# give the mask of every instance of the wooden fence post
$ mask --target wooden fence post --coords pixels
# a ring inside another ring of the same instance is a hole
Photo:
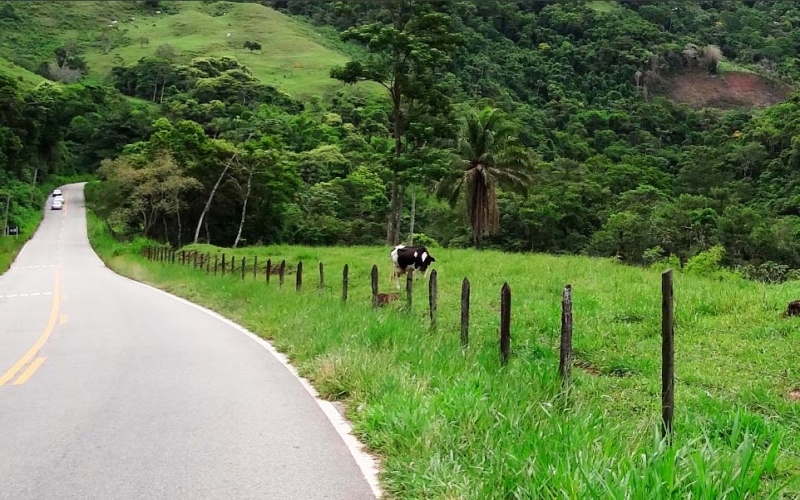
[[[226,256],[223,252],[221,262],[221,275],[223,276],[225,275],[226,265]]]
[[[302,277],[303,265],[302,261],[300,261],[297,266],[296,273],[296,290],[299,291],[302,289]]]
[[[438,285],[437,270],[432,270],[429,280],[429,304],[431,327],[432,330],[437,330],[438,291]]]
[[[372,301],[372,305],[373,309],[378,308],[378,269],[377,265],[373,265],[371,272],[371,279]]]
[[[561,378],[562,386],[565,390],[569,388],[571,384],[572,350],[573,321],[572,310],[572,292],[571,285],[567,284],[563,290],[562,299],[562,312],[561,333],[559,373]]]
[[[501,290],[501,307],[500,330],[500,346],[501,362],[502,366],[506,366],[508,363],[510,352],[510,332],[511,310],[511,290],[507,282],[505,283]]]
[[[662,274],[662,435],[671,445],[673,434],[674,400],[674,305],[673,272],[670,268]]]
[[[284,283],[285,273],[285,269],[286,265],[285,263],[285,259],[281,261],[281,262],[279,270],[279,287],[283,288],[282,287]]]
[[[265,275],[266,275],[265,280],[268,285],[270,281],[270,277],[272,269],[272,264],[271,259],[268,259],[266,266]]]
[[[253,273],[254,280],[257,279],[258,258],[257,256],[257,254],[254,258]]]
[[[211,252],[207,253],[206,262],[206,270],[208,276],[210,273],[210,263],[211,259],[210,257],[210,253]]]
[[[244,281],[245,277],[246,264],[246,260],[244,256],[241,259],[241,280]]]
[[[171,263],[174,264],[175,264],[177,251],[176,249],[173,249],[171,253]]]
[[[218,269],[218,264],[219,256],[217,255],[215,255],[214,266],[214,275],[216,278]]]
[[[466,348],[469,343],[469,332],[470,310],[470,281],[465,277],[462,282],[461,307],[461,347]]]
[[[409,269],[406,275],[406,310],[409,314],[412,310],[413,296],[413,277],[414,271],[413,269]]]
[[[323,291],[325,286],[324,281],[324,267],[322,262],[320,262],[319,265],[319,279],[320,277],[319,284],[319,289]]]
[[[193,252],[193,268],[197,269],[197,259],[198,255],[196,250],[194,251]]]
[[[349,268],[348,264],[345,264],[343,269],[342,294],[342,300],[346,303],[348,296],[349,272]]]
[[[231,267],[230,272],[232,273],[235,271],[236,267],[236,260],[235,256],[231,256]]]

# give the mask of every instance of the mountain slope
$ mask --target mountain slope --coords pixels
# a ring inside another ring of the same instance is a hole
[[[320,94],[342,85],[328,77],[330,68],[348,61],[347,55],[335,49],[322,33],[303,23],[262,5],[246,3],[162,2],[161,11],[151,10],[139,3],[124,2],[85,1],[81,2],[49,2],[3,3],[12,5],[14,20],[4,19],[1,25],[17,28],[5,35],[0,43],[0,55],[34,70],[42,62],[53,61],[55,49],[70,41],[76,41],[89,67],[89,76],[101,80],[109,76],[112,66],[133,63],[142,57],[154,55],[159,46],[171,46],[177,60],[187,61],[194,57],[234,56],[251,69],[255,76],[295,96]],[[260,42],[263,50],[251,52],[243,48],[244,41]]]
[[[20,86],[24,88],[31,87],[44,81],[44,78],[19,66],[14,63],[0,57],[0,75],[7,76],[17,79],[20,83]]]

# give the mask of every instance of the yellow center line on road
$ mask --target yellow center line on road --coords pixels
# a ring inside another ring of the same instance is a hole
[[[31,377],[43,363],[46,359],[46,357],[39,357],[34,360],[22,374],[16,380],[12,385],[21,385],[28,381]]]
[[[31,348],[10,368],[0,377],[0,388],[13,378],[28,363],[32,360],[47,341],[51,335],[56,325],[58,318],[58,314],[60,298],[60,269],[56,267],[55,289],[53,295],[53,299],[51,311],[49,319],[44,331]],[[28,374],[29,378],[38,367],[31,369],[33,365],[23,375]],[[44,358],[39,358],[43,360],[39,364],[44,361]]]

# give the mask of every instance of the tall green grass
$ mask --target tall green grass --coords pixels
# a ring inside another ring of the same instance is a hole
[[[723,283],[677,275],[676,385],[676,442],[669,448],[658,438],[660,393],[660,283],[658,273],[585,258],[433,249],[439,278],[439,329],[429,331],[425,282],[417,281],[413,312],[407,315],[399,302],[377,311],[371,310],[369,276],[372,264],[379,264],[381,291],[394,291],[387,278],[390,267],[387,248],[313,248],[278,246],[233,251],[248,262],[285,259],[292,270],[300,259],[305,265],[304,290],[297,294],[292,273],[281,290],[275,276],[267,286],[263,274],[212,276],[190,267],[149,262],[140,256],[141,244],[130,253],[108,240],[103,224],[90,217],[90,236],[98,251],[116,271],[210,307],[272,341],[327,398],[344,402],[357,434],[383,460],[382,485],[395,498],[567,498],[656,499],[679,498],[798,498],[800,410],[786,395],[800,380],[794,349],[800,339],[799,322],[779,317],[786,302],[800,294],[798,283],[771,287],[745,282]],[[569,396],[562,394],[557,376],[561,289],[566,282],[574,285],[576,357],[600,375],[577,369]],[[507,280],[512,288],[512,360],[506,368],[500,366],[497,339],[500,286]],[[460,282],[465,275],[473,281],[471,345],[463,352],[459,345]],[[341,269],[346,262],[350,267],[350,300],[341,303]],[[317,290],[317,262],[326,265],[326,289]],[[199,251],[230,258],[231,250],[197,245]]]

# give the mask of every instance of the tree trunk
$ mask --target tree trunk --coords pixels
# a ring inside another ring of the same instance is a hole
[[[209,244],[210,244],[210,234],[208,222],[208,219],[206,219],[204,224],[205,228],[206,236],[206,243]]]
[[[413,246],[414,242],[415,221],[416,209],[416,185],[412,187],[412,191],[410,220],[409,235],[409,246]]]
[[[199,238],[199,234],[204,220],[209,210],[214,197],[224,177],[238,153],[237,151],[230,159],[221,173],[212,189],[212,190],[206,203],[199,219],[194,236],[193,243],[196,244]]]
[[[166,78],[162,83],[162,86],[160,96],[160,104],[163,104],[163,99],[166,82]]]
[[[387,221],[387,245],[393,245],[395,240],[394,235],[394,216],[396,209],[397,196],[396,181],[394,178],[391,183],[390,207],[388,216]]]
[[[179,199],[176,203],[176,213],[178,230],[177,233],[177,246],[178,248],[182,247],[182,224],[180,214],[180,202]]]
[[[242,231],[246,216],[246,211],[249,197],[251,190],[251,183],[254,169],[250,169],[247,182],[247,186],[245,194],[244,199],[240,222],[236,238],[233,244],[233,248],[237,248],[239,242],[241,238]]]
[[[394,240],[392,245],[396,245],[400,243],[401,233],[402,214],[405,189],[402,185],[398,189],[395,215],[394,224]]]
[[[30,203],[31,205],[33,201],[33,197],[36,187],[36,185],[38,177],[38,172],[39,168],[37,167],[34,172],[33,185],[33,189],[31,192]]]
[[[401,106],[402,100],[402,89],[396,75],[395,79],[392,85],[391,94],[393,102],[393,136],[395,143],[394,153],[395,157],[399,157],[402,153],[402,135],[403,129],[402,110]],[[396,245],[399,239],[398,227],[399,225],[398,221],[400,209],[398,208],[400,204],[399,199],[396,165],[393,167],[390,211],[387,223],[387,243],[392,246]],[[400,58],[399,52],[395,52],[395,56],[396,74],[399,70]]]

